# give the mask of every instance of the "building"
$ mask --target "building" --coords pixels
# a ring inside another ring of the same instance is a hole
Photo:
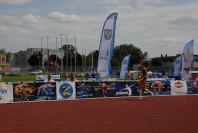
[[[42,69],[42,70],[46,68],[47,65],[48,67],[48,60],[51,67],[55,65],[54,60],[50,60],[50,57],[55,57],[60,60],[62,60],[64,56],[64,50],[57,49],[59,50],[53,49],[49,49],[33,48],[29,48],[25,51],[20,51],[16,53],[13,54],[12,59],[12,65],[15,67],[20,67],[21,69],[21,71],[30,71],[36,69]],[[60,62],[59,63],[60,65]]]
[[[0,73],[2,74],[9,73],[11,70],[11,65],[8,61],[7,63],[6,53],[5,49],[0,49]]]
[[[151,58],[151,67],[152,71],[169,72],[173,72],[174,68],[175,59],[179,56],[181,55],[171,56],[164,55],[166,56],[161,55],[161,57]],[[192,70],[197,71],[198,71],[198,55],[194,55],[193,59]],[[155,61],[155,65],[154,63]]]

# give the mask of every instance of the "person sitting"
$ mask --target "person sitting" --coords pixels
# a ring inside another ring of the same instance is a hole
[[[98,71],[96,74],[96,81],[102,81],[102,77],[101,79],[100,74]]]
[[[90,74],[88,73],[86,73],[84,77],[84,80],[89,80],[90,78]]]
[[[69,76],[68,81],[73,82],[76,80],[74,73],[71,73]]]

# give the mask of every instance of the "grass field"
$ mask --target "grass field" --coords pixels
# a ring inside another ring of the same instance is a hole
[[[2,76],[2,82],[22,82],[27,81],[25,82],[30,81],[36,81],[36,75],[32,75],[24,74],[23,75],[19,75],[13,76],[6,75]],[[62,76],[61,77],[61,81],[66,80],[66,77]],[[81,80],[84,78],[80,77],[77,77],[77,79]]]
[[[16,82],[29,81],[36,81],[36,76],[34,75],[18,75],[16,76],[2,76],[2,81],[5,82]]]

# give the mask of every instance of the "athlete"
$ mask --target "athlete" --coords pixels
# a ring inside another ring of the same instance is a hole
[[[146,86],[147,82],[148,74],[145,64],[146,63],[141,63],[140,67],[142,72],[141,78],[138,85],[139,93],[139,100],[143,99],[143,97],[144,89],[145,91],[147,87]]]

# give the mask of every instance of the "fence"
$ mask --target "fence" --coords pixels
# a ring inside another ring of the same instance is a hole
[[[139,94],[138,89],[138,85],[137,81],[131,81],[107,81],[97,82],[93,81],[65,82],[46,82],[48,83],[42,82],[30,82],[10,83],[6,83],[0,82],[0,103],[25,102],[23,101],[36,101],[59,100],[70,100],[88,98],[105,97],[109,97],[132,96],[138,96]],[[147,82],[147,88],[144,92],[144,95],[181,95],[194,94],[198,94],[198,81],[190,81],[170,80],[152,80]]]

